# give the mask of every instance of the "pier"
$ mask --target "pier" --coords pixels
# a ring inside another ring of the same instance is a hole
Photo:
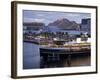
[[[48,47],[40,47],[40,57],[41,55],[43,59],[48,62],[53,62],[57,61],[55,62],[59,61],[58,62],[66,58],[67,60],[67,65],[70,66],[71,66],[71,59],[73,55],[82,55],[82,56],[86,55],[90,55],[91,52],[89,51],[91,51],[90,46],[90,44],[74,44],[72,45],[62,46],[50,47],[46,46]]]
[[[62,67],[66,66],[68,67],[72,67],[72,66],[77,64],[78,65],[84,65],[82,64],[86,65],[90,65],[91,48],[91,46],[90,42],[83,42],[79,43],[75,42],[74,43],[68,42],[65,41],[67,40],[63,40],[57,41],[58,40],[54,41],[56,40],[50,42],[49,40],[44,41],[46,40],[44,40],[40,41],[42,40],[29,39],[31,40],[27,39],[24,39],[24,43],[25,42],[33,44],[36,44],[38,47],[39,52],[37,53],[39,53],[40,61],[40,68],[47,68],[51,67],[49,68],[56,67]],[[81,61],[81,57],[83,57],[89,60],[86,62],[83,61],[83,63],[79,62]],[[76,62],[73,62],[75,58],[78,60],[76,64]],[[89,58],[86,58],[87,57]]]

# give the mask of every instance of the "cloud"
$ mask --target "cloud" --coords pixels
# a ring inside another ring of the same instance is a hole
[[[81,15],[79,14],[70,13],[68,14],[67,15],[67,16],[72,17],[79,17]]]
[[[36,16],[41,17],[45,16],[42,14],[36,14]]]
[[[44,22],[46,20],[41,18],[37,18],[32,21],[37,22]]]
[[[33,22],[34,19],[32,18],[25,18],[24,16],[24,20],[23,18],[24,22]]]
[[[36,19],[32,18],[24,18],[24,22],[44,22],[46,20],[42,18],[34,18]]]

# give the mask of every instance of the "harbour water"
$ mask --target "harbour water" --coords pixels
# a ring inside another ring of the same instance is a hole
[[[40,54],[39,45],[34,44],[32,43],[24,42],[23,45],[23,69],[30,69],[43,68],[47,68],[62,67],[68,67],[67,58],[64,59],[59,61],[55,61],[47,63],[45,61],[46,65],[44,65],[42,63],[44,62],[40,60],[43,60],[40,58]],[[84,54],[86,55],[82,54],[76,54],[78,55],[75,54],[71,56],[71,67],[78,66],[90,66],[91,61],[90,54]],[[41,67],[41,63],[43,66]]]
[[[24,42],[23,45],[23,69],[27,69],[40,68],[40,57],[39,46],[35,44]]]

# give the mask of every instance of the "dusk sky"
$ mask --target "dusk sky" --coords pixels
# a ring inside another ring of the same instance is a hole
[[[81,23],[81,19],[86,18],[91,18],[91,14],[89,13],[82,13],[68,12],[61,12],[47,11],[40,11],[28,10],[24,10],[23,13],[23,21],[26,22],[42,22],[46,24],[47,26],[49,23],[53,23],[52,22],[57,20],[60,19],[66,18],[71,21],[76,21],[77,23]]]

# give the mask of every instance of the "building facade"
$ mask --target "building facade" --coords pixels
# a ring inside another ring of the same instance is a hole
[[[85,19],[82,19],[81,24],[81,31],[84,31],[88,33],[89,35],[91,32],[91,19],[89,18]]]

